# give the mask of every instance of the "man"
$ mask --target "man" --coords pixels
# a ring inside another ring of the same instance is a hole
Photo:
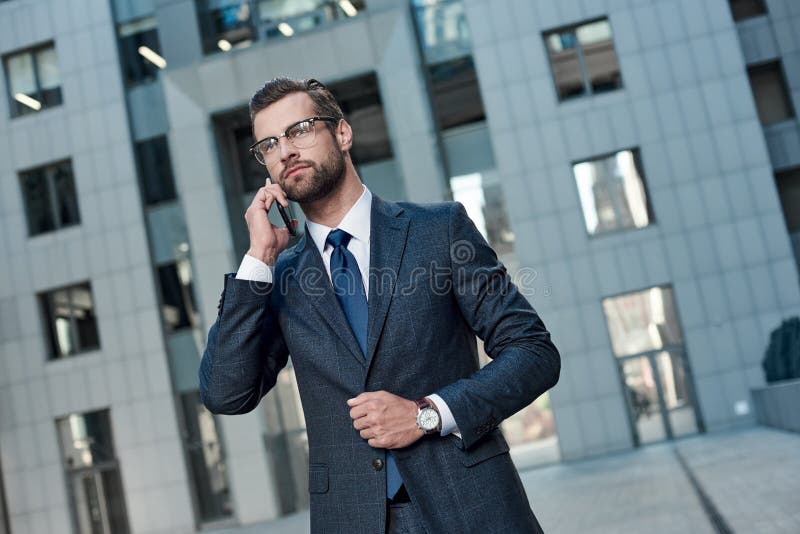
[[[557,383],[561,359],[538,315],[511,282],[503,267],[458,202],[424,205],[384,202],[362,185],[349,155],[354,135],[332,95],[320,82],[279,78],[266,83],[249,102],[255,142],[252,151],[277,183],[266,182],[245,212],[251,243],[236,275],[227,274],[217,322],[211,328],[200,371],[201,397],[213,413],[236,414],[252,411],[271,388],[291,353],[305,415],[309,448],[309,488],[312,533],[541,533],[498,425]],[[288,251],[289,231],[271,224],[266,215],[274,201],[286,207],[289,199],[298,202],[308,220],[304,236]],[[476,333],[493,361],[479,370]]]

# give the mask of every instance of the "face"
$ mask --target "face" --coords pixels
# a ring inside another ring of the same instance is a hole
[[[311,147],[302,149],[296,147],[284,137],[279,139],[280,159],[268,167],[271,178],[281,185],[289,199],[302,204],[316,201],[325,197],[341,183],[345,174],[344,154],[338,140],[330,131],[324,122],[319,121],[314,124],[315,131],[315,142]],[[253,121],[254,134],[258,140],[271,136],[279,136],[289,126],[301,120],[317,115],[311,98],[306,93],[292,93],[257,113]]]

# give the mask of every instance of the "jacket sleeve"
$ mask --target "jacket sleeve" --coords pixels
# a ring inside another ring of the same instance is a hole
[[[288,350],[271,305],[272,284],[260,284],[245,280],[238,280],[233,273],[226,275],[217,320],[209,331],[207,344],[199,369],[200,396],[203,403],[213,414],[241,414],[253,410],[265,394],[275,385],[279,371],[287,364]]]
[[[451,213],[449,229],[452,288],[461,313],[469,326],[484,342],[485,351],[492,361],[469,377],[450,384],[435,392],[445,401],[452,412],[462,437],[461,445],[467,449],[507,418],[531,403],[538,397],[556,384],[560,373],[560,356],[542,320],[511,280],[505,268],[475,226],[460,203],[454,203]]]

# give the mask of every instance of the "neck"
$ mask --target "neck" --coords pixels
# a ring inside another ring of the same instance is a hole
[[[346,214],[361,196],[363,192],[363,185],[352,164],[348,159],[345,166],[345,176],[340,185],[324,198],[308,203],[301,203],[300,206],[308,220],[332,228],[337,227]]]

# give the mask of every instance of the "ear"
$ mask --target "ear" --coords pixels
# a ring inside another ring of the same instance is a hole
[[[353,139],[353,135],[352,128],[346,120],[342,119],[336,127],[336,137],[341,150],[348,151],[352,147]]]

